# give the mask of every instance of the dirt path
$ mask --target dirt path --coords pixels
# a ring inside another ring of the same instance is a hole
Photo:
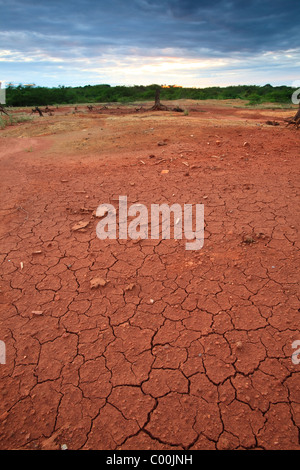
[[[70,449],[300,449],[300,364],[292,363],[292,342],[300,340],[299,315],[299,238],[297,232],[299,221],[299,150],[300,132],[282,125],[275,127],[264,125],[267,119],[278,119],[276,112],[207,106],[186,116],[179,113],[72,113],[65,109],[54,115],[0,131],[1,203],[1,235],[0,338],[6,344],[6,364],[0,364],[0,449],[58,449],[65,444]],[[118,195],[127,195],[129,204],[176,203],[205,203],[205,244],[200,251],[185,251],[185,240],[99,240],[96,235],[95,209],[102,203],[117,204]],[[89,282],[98,276],[106,280],[106,286],[93,289]],[[89,224],[82,230],[72,229],[80,220]],[[280,118],[292,114],[282,110]]]

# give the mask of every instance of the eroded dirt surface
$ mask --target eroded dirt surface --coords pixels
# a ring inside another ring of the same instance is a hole
[[[87,113],[83,107],[76,114],[66,108],[49,116],[0,131],[1,199],[1,294],[0,339],[6,343],[6,365],[0,364],[0,449],[59,449],[64,443],[70,449],[299,449],[300,407],[300,364],[292,363],[293,341],[300,340],[298,283],[299,249],[299,131],[284,126],[282,119],[294,113],[286,111],[252,110],[203,104],[201,110],[191,110],[188,116],[174,112]],[[118,204],[118,195],[127,195],[129,204],[176,203],[205,203],[205,244],[200,251],[186,251],[185,240],[101,240],[97,238],[95,210],[102,203]],[[101,277],[107,284],[91,289],[90,280]],[[264,125],[267,119],[280,120],[278,127]],[[81,230],[71,229],[81,221],[89,223]]]

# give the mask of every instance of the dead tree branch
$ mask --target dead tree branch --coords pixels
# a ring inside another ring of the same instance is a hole
[[[0,105],[0,112],[3,113],[8,116],[8,114],[4,108],[4,107],[1,103]]]
[[[42,118],[43,116],[43,114],[39,107],[35,106],[37,107],[33,108],[31,114],[35,113],[37,112]]]

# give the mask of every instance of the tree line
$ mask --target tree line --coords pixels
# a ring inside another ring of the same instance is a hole
[[[243,85],[223,87],[189,88],[171,86],[165,88],[155,84],[147,86],[138,85],[130,86],[111,86],[107,84],[90,85],[75,87],[58,86],[53,88],[37,86],[20,85],[16,86],[8,86],[6,89],[6,105],[15,107],[57,105],[67,105],[85,103],[108,103],[113,102],[126,103],[140,101],[150,101],[154,100],[156,89],[161,88],[160,99],[165,100],[192,99],[197,100],[217,99],[221,100],[232,99],[238,99],[247,100],[250,105],[268,102],[275,103],[290,103],[292,94],[296,88],[285,86],[278,86],[274,87],[269,84],[263,86],[253,85]]]

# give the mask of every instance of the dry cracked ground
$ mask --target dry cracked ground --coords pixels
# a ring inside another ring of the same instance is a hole
[[[72,449],[300,449],[300,363],[291,344],[300,340],[298,276],[299,256],[299,131],[285,126],[282,120],[292,111],[252,110],[221,103],[204,103],[190,108],[189,116],[174,112],[137,112],[133,109],[88,113],[84,106],[77,111],[61,107],[53,114],[0,131],[1,198],[1,290],[0,339],[6,346],[6,364],[0,364],[0,449],[60,449],[63,444]],[[186,251],[185,240],[101,240],[97,238],[95,210],[102,202],[118,206],[118,195],[127,195],[129,204],[205,204],[205,241],[202,250]],[[280,120],[278,127],[265,125],[267,119]]]

